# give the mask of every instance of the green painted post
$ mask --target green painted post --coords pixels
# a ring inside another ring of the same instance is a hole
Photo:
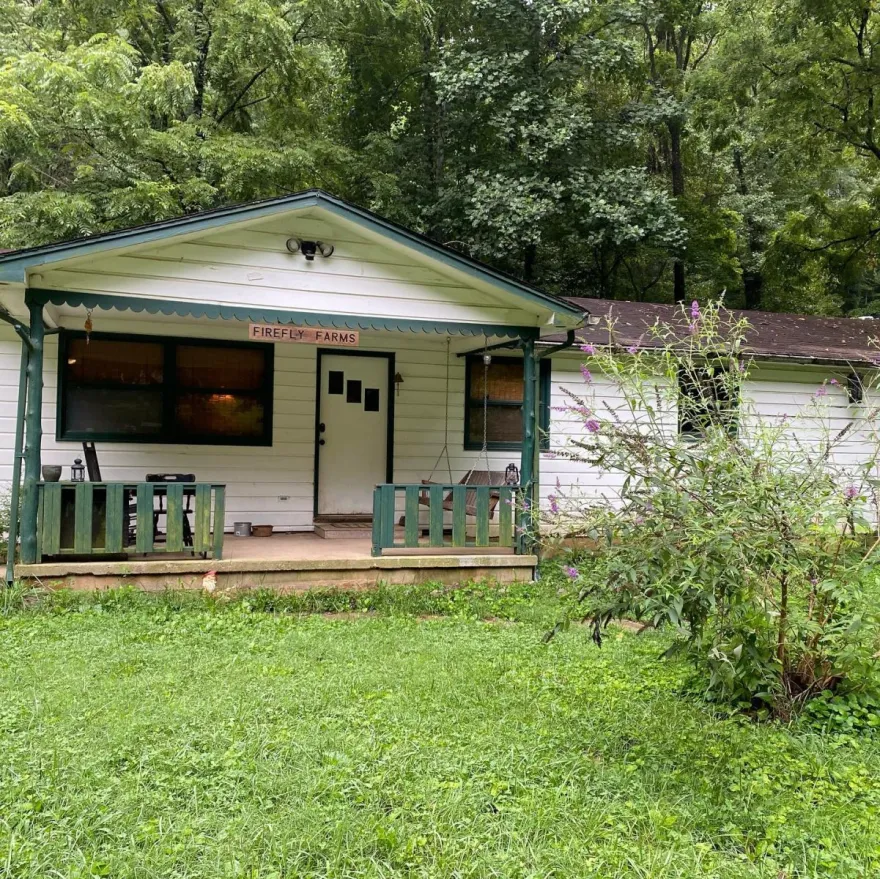
[[[518,520],[519,527],[517,545],[521,553],[529,553],[532,548],[532,540],[529,532],[532,526],[534,486],[534,464],[536,445],[537,419],[537,403],[536,386],[537,364],[535,353],[535,342],[532,337],[522,339],[524,384],[522,415],[523,420],[521,462],[522,507],[519,511]]]
[[[382,555],[382,494],[380,486],[375,486],[373,494],[372,544],[371,554],[374,558]]]
[[[43,317],[43,303],[34,301],[28,292],[25,299],[29,309],[31,350],[28,358],[27,373],[28,388],[25,420],[26,442],[24,457],[24,484],[21,519],[21,559],[24,564],[36,563],[38,515],[38,484],[40,480],[41,463],[43,367],[44,334]]]
[[[225,520],[225,485],[218,484],[213,487],[215,492],[214,507],[213,536],[213,558],[216,560],[222,560],[224,538]]]
[[[19,523],[19,503],[23,449],[24,425],[26,409],[27,387],[27,373],[29,357],[29,346],[22,338],[21,348],[19,386],[14,445],[13,476],[11,495],[6,574],[6,582],[11,583],[14,579],[14,565]]]
[[[420,487],[416,485],[407,485],[405,491],[405,533],[404,546],[409,548],[418,547],[419,543],[419,501]]]

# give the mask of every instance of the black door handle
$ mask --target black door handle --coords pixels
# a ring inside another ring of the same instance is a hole
[[[319,426],[319,432],[323,433],[326,429],[326,425],[324,423],[320,423]]]
[[[323,438],[319,440],[319,444],[320,446],[324,446],[326,443],[326,442]]]

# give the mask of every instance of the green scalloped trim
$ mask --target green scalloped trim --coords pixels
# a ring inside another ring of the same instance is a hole
[[[330,327],[340,329],[394,331],[520,338],[538,338],[538,328],[488,324],[426,321],[279,310],[253,306],[227,306],[170,300],[157,300],[132,297],[31,288],[27,292],[27,300],[46,304],[80,306],[105,310],[127,310],[157,314],[285,324],[289,323],[315,327]]]

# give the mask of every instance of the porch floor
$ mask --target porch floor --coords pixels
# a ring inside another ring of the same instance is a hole
[[[216,590],[243,588],[270,588],[280,590],[301,590],[311,588],[367,588],[382,582],[396,584],[427,582],[450,584],[483,579],[510,582],[532,579],[537,558],[530,555],[513,555],[509,550],[493,548],[394,550],[379,558],[371,557],[371,540],[362,538],[325,539],[311,532],[276,534],[269,538],[241,538],[227,535],[224,542],[224,558],[220,560],[194,558],[189,554],[134,557],[123,560],[56,560],[33,565],[16,565],[17,578],[38,582],[50,587],[84,589],[109,588],[125,584],[151,590],[204,588],[210,584],[209,572],[215,572]]]

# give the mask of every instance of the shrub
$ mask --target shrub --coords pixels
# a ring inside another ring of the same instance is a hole
[[[589,575],[574,567],[569,572],[581,588],[578,596],[600,642],[602,627],[617,616],[673,626],[680,636],[672,649],[685,651],[704,673],[710,695],[783,717],[824,691],[859,687],[869,679],[877,659],[880,584],[872,563],[878,542],[873,523],[876,500],[870,478],[877,471],[878,447],[873,406],[850,407],[847,425],[833,432],[828,401],[838,382],[832,377],[815,388],[811,403],[790,414],[762,415],[743,391],[753,367],[746,352],[747,325],[716,304],[700,311],[696,303],[670,323],[654,325],[640,346],[621,352],[609,324],[609,345],[587,351],[584,394],[570,394],[566,415],[585,427],[560,454],[619,476],[619,490],[611,498],[593,498],[575,493],[554,496],[542,533],[587,536],[598,548]],[[868,452],[856,466],[841,451],[857,435]],[[601,394],[594,391],[593,373],[604,378]]]

